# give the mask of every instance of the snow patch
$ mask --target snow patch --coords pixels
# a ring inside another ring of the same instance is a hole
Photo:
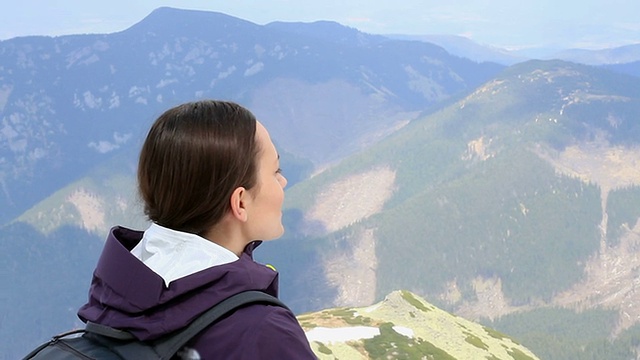
[[[118,95],[114,92],[112,92],[111,97],[109,101],[109,109],[116,108],[118,108],[120,105],[120,100]]]
[[[82,61],[79,61],[78,64],[87,65],[98,62],[100,59],[96,54],[92,54],[91,56],[86,59]]]
[[[257,62],[249,68],[244,72],[244,76],[247,77],[254,75],[258,73],[263,70],[264,66],[265,65],[261,62]]]
[[[354,327],[331,328],[319,327],[314,328],[305,333],[309,342],[315,341],[323,343],[340,342],[355,341],[365,339],[370,339],[381,334],[379,328],[362,326],[356,326]]]
[[[8,101],[10,95],[14,87],[6,84],[3,84],[0,88],[0,112],[4,110],[4,108]]]
[[[162,79],[156,86],[156,88],[162,88],[168,85],[173,83],[177,83],[179,81],[175,78],[171,78],[173,79]]]
[[[86,91],[83,93],[84,105],[87,107],[91,109],[96,109],[101,107],[102,105],[102,101],[101,97],[97,97],[93,95],[90,91]]]
[[[145,93],[149,93],[150,91],[148,87],[146,87],[132,86],[129,90],[129,98],[132,98],[137,97]]]
[[[383,305],[380,303],[378,303],[371,306],[364,308],[363,311],[367,313],[370,313],[375,311]],[[356,316],[358,316],[360,315],[356,313]]]
[[[232,74],[234,71],[235,73],[236,67],[234,66],[229,66],[226,71],[220,72],[218,75],[218,79],[222,79],[226,78]]]
[[[398,326],[393,326],[392,329],[399,334],[400,334],[407,337],[413,338],[414,336],[414,331],[411,329],[406,327]]]
[[[113,135],[113,142],[109,141],[101,140],[96,142],[94,141],[88,143],[88,147],[94,149],[99,153],[104,154],[112,151],[118,149],[121,145],[125,143],[132,137],[132,133],[122,134],[115,132]]]

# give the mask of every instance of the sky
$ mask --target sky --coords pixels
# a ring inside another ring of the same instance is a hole
[[[89,33],[110,33],[124,30],[141,20],[156,8],[163,6],[220,12],[259,24],[265,24],[273,21],[306,22],[329,19],[371,34],[408,34],[413,35],[444,34],[465,36],[481,44],[510,49],[535,48],[573,48],[600,49],[640,43],[640,0],[402,0],[184,0],[180,1],[122,0],[97,1],[79,0],[21,0],[15,1],[3,0],[4,4],[0,6],[0,40],[29,35],[44,35],[53,36]]]

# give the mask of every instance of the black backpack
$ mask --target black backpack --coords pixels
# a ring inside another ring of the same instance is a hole
[[[84,329],[76,330],[57,335],[28,354],[23,360],[37,360],[106,359],[137,359],[156,359],[169,360],[192,338],[218,319],[241,306],[251,303],[261,303],[277,305],[288,309],[279,299],[259,291],[246,291],[230,297],[209,309],[184,328],[155,340],[148,342],[139,341],[133,335],[128,332],[89,322]],[[72,336],[75,334],[83,334],[80,336]]]

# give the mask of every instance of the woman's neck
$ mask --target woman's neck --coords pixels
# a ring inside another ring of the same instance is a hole
[[[239,257],[243,252],[245,248],[251,241],[247,239],[242,230],[241,226],[231,219],[224,219],[207,231],[202,236],[202,237],[219,245],[231,251]]]

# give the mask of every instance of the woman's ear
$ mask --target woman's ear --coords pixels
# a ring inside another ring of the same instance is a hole
[[[248,194],[246,189],[243,187],[239,187],[235,189],[230,198],[231,215],[242,222],[247,222],[248,217],[247,211],[245,207],[245,201]]]

